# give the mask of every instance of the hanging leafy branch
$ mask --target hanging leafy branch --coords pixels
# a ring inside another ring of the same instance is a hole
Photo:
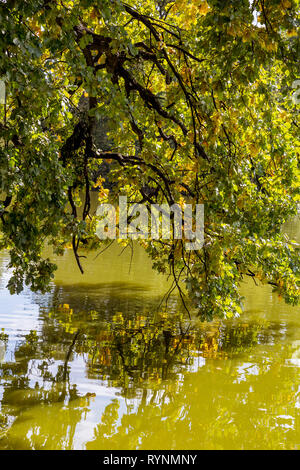
[[[1,211],[1,248],[10,249],[13,274],[9,284],[11,292],[21,291],[24,282],[36,290],[47,288],[56,266],[42,255],[45,243],[52,245],[56,254],[62,254],[66,247],[72,246],[79,269],[84,273],[83,250],[97,248],[100,242],[95,235],[96,218],[91,210],[90,191],[96,184],[100,201],[117,202],[119,194],[127,195],[129,202],[151,204],[205,204],[205,242],[201,250],[186,252],[184,240],[139,240],[152,258],[156,269],[171,274],[187,310],[194,305],[203,318],[231,316],[242,311],[238,285],[245,276],[270,285],[288,302],[295,304],[299,301],[299,251],[297,245],[281,234],[282,224],[296,213],[299,200],[299,106],[293,98],[293,84],[299,76],[299,0],[191,0],[127,2],[102,0],[49,1],[44,0],[20,2],[7,0],[0,5],[2,28],[0,35],[1,58],[0,74],[6,82],[7,100],[0,129],[2,143],[0,153],[3,197]],[[101,172],[103,161],[108,169],[104,178]]]

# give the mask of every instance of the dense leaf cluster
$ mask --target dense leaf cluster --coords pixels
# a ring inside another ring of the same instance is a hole
[[[140,240],[154,261],[154,265],[160,272],[170,272],[186,307],[190,301],[203,317],[209,319],[214,315],[229,317],[241,311],[239,283],[246,275],[258,282],[269,283],[288,302],[295,304],[299,301],[299,253],[297,245],[281,234],[282,223],[296,213],[299,196],[299,106],[293,98],[295,91],[293,84],[299,77],[299,0],[148,0],[123,2],[119,0],[27,1],[6,0],[0,3],[0,74],[7,88],[6,105],[1,107],[1,137],[0,160],[2,183],[1,248],[9,249],[14,273],[9,283],[12,292],[19,292],[25,282],[36,290],[46,289],[56,267],[41,255],[46,242],[60,255],[67,246],[72,246],[79,268],[83,271],[81,249],[96,248],[100,241],[94,236],[96,219],[91,210],[90,195],[100,162],[108,162],[110,172],[96,182],[101,200],[115,202],[120,194],[126,194],[130,202],[205,204],[205,244],[200,251],[186,252],[184,240]],[[107,141],[112,142],[108,150],[95,139],[97,126],[105,121]],[[181,289],[184,280],[187,290]]]

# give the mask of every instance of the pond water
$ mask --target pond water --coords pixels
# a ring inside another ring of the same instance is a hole
[[[138,246],[131,252],[113,245],[95,260],[95,252],[85,262],[86,271],[83,277],[78,271],[72,253],[67,251],[63,258],[58,260],[59,269],[49,295],[38,295],[26,290],[19,295],[11,296],[5,287],[9,276],[6,266],[8,258],[6,253],[0,253],[0,449],[275,449],[300,449],[300,308],[287,306],[272,293],[271,288],[246,283],[241,287],[245,298],[243,314],[236,320],[201,323],[198,319],[187,320],[176,296],[170,298],[167,308],[160,301],[168,287],[168,280],[152,271],[150,261]],[[299,241],[299,220],[286,226],[286,230]]]

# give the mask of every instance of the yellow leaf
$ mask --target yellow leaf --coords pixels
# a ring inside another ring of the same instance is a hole
[[[205,15],[207,14],[209,10],[209,6],[205,0],[204,2],[200,4],[199,8],[199,12],[201,15]]]
[[[100,64],[101,64],[105,63],[106,57],[106,55],[104,54],[102,54],[97,63]]]
[[[298,36],[298,33],[296,29],[292,29],[287,31],[287,36],[290,37],[294,37]]]
[[[289,0],[282,0],[281,4],[283,8],[287,9],[291,7],[291,1]]]
[[[193,132],[189,132],[188,135],[188,137],[191,143],[195,142],[194,141],[194,136]]]
[[[259,150],[255,144],[253,143],[249,146],[251,153],[251,155],[256,156],[258,154]]]
[[[94,7],[93,9],[90,16],[91,19],[95,19],[98,18],[98,13],[96,9]]]

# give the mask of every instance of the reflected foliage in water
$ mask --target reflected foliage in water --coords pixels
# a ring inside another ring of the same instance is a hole
[[[115,298],[106,310],[74,311],[69,304],[55,305],[59,297],[55,291],[49,306],[41,308],[41,331],[32,331],[15,344],[12,361],[1,361],[2,409],[0,417],[1,434],[0,443],[1,448],[65,449],[83,447],[90,449],[110,448],[209,448],[224,447],[224,442],[238,448],[236,440],[241,433],[250,441],[251,419],[248,432],[233,421],[231,414],[237,412],[247,420],[250,411],[257,412],[257,402],[253,408],[250,383],[260,388],[260,377],[271,378],[281,365],[272,364],[268,357],[255,364],[250,361],[245,364],[244,354],[251,355],[254,348],[260,345],[271,346],[285,340],[288,333],[282,325],[265,320],[255,321],[220,321],[209,324],[187,320],[182,313],[155,310],[156,301],[152,303],[152,314],[149,301],[140,311],[119,311],[124,299]],[[114,391],[94,423],[89,422],[94,434],[86,441],[77,429],[88,423],[92,411],[97,408],[98,385]],[[274,394],[273,406],[283,404],[295,378],[294,371]],[[264,426],[272,426],[271,418],[262,415],[262,421],[251,430],[257,438]],[[89,383],[94,384],[90,391],[80,391],[76,379],[76,369],[78,362],[84,370],[80,370],[80,379],[89,390]],[[2,331],[1,344],[5,346],[9,337]],[[178,309],[177,300],[173,298],[173,307]],[[243,382],[248,385],[238,390]]]
[[[243,315],[238,319],[206,323],[186,318],[177,297],[170,297],[167,307],[160,299],[168,288],[166,282],[154,276],[151,267],[137,250],[130,275],[131,257],[120,257],[118,252],[105,253],[91,264],[84,283],[75,268],[73,259],[68,252],[63,259],[51,294],[42,296],[28,292],[19,296],[10,296],[5,289],[5,259],[0,257],[0,291],[1,295],[0,312],[0,449],[280,449],[300,448],[300,328],[299,309],[287,306],[272,295],[271,287],[258,287],[249,282],[244,285],[245,304]],[[293,237],[298,237],[299,231],[294,229]]]

